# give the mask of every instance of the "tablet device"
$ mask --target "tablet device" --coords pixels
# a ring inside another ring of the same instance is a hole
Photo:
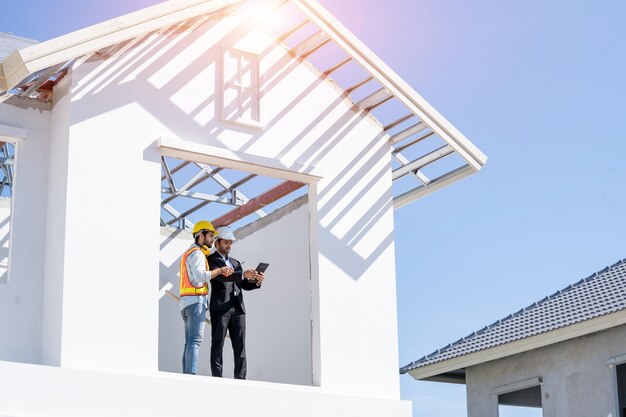
[[[255,270],[260,273],[264,273],[268,267],[270,265],[267,263],[261,263],[263,262],[259,263]]]

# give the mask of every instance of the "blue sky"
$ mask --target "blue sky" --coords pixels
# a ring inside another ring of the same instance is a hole
[[[626,81],[626,28],[623,24],[626,2],[615,0],[593,2],[578,0],[475,0],[392,0],[319,0],[325,6],[470,139],[490,157],[482,172],[395,212],[400,344],[400,366],[412,361],[626,257],[626,197],[624,182],[626,175]],[[44,40],[159,2],[146,0],[113,0],[98,4],[75,0],[58,0],[53,4],[41,1],[4,2],[0,30]],[[466,416],[464,386],[414,381],[409,376],[402,376],[402,398],[414,401],[415,417],[457,417]]]

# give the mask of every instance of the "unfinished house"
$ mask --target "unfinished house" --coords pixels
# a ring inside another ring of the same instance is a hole
[[[549,296],[402,368],[400,373],[407,373],[418,380],[423,380],[466,384],[468,412],[469,417],[539,416],[554,417],[626,416],[626,259]]]
[[[0,415],[127,416],[217,415],[242,416],[410,416],[411,404],[399,398],[393,210],[481,170],[485,156],[319,4],[310,0],[247,2],[228,0],[179,0],[167,2],[41,43],[3,34],[0,73],[0,133],[2,274],[0,280]],[[225,348],[225,378],[209,378],[209,330],[201,348],[199,376],[181,375],[180,364],[185,335],[178,306],[178,267],[183,250],[192,243],[189,228],[202,219],[234,227],[239,238],[232,253],[251,267],[262,261],[270,264],[262,290],[247,294],[248,381],[231,380],[232,352]],[[201,399],[186,400],[191,391]]]

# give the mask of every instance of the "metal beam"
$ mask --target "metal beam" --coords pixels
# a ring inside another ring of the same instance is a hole
[[[403,166],[392,171],[392,179],[395,180],[404,176],[411,172],[422,168],[427,165],[440,159],[454,152],[454,149],[450,145],[445,145]]]
[[[227,213],[220,217],[212,221],[212,223],[215,227],[226,226],[231,224],[262,208],[299,189],[306,185],[306,184],[290,181],[286,181],[258,196],[252,199],[244,205]]]
[[[189,161],[185,161],[183,162],[171,170],[170,173],[173,174],[177,172],[179,170],[183,168],[191,162]],[[162,175],[161,177],[161,181],[165,180],[166,179],[166,175]]]
[[[476,172],[470,165],[465,165],[446,174],[436,178],[426,185],[421,186],[406,192],[396,197],[394,197],[393,202],[394,209],[397,209],[440,189]]]
[[[434,135],[434,131],[433,133],[432,131],[413,139],[406,143],[400,146],[394,147],[393,153],[398,153],[428,138],[429,137]]]
[[[54,75],[68,65],[72,61],[69,61],[64,63],[58,64],[52,67],[46,71],[40,74],[33,82],[21,95],[29,96],[38,89],[45,83]]]
[[[386,131],[388,131],[396,126],[413,117],[415,117],[415,114],[411,113],[408,114],[386,125],[382,128]]]
[[[240,200],[244,202],[242,203],[246,203],[250,200],[242,192],[233,187],[231,183],[217,173],[218,171],[213,175],[212,174],[212,179],[225,189],[230,190],[234,200]],[[256,213],[260,218],[265,217],[267,214],[262,210],[258,210]],[[210,166],[200,163],[195,162],[195,166],[202,167],[205,169]],[[237,194],[237,197],[235,198],[234,194]],[[221,167],[219,170],[222,171]]]
[[[208,179],[213,177],[219,173],[223,168],[214,168],[206,164],[200,171],[185,184],[179,188],[179,191],[185,191],[188,189],[200,184]]]
[[[426,124],[421,121],[405,129],[398,133],[391,136],[390,141],[391,144],[394,144],[403,140],[407,138],[428,128]]]
[[[349,56],[348,57],[339,62],[331,67],[325,71],[324,70],[324,75],[329,76],[330,74],[338,69],[352,60],[352,58],[353,57]]]
[[[173,193],[166,189],[161,189],[162,194],[174,194],[178,196],[211,202],[215,202],[217,203],[238,206],[245,204],[243,202],[235,201],[235,199],[231,197],[230,198],[222,196],[212,195],[203,193],[188,191],[184,191]]]
[[[430,128],[456,151],[476,172],[485,164],[487,157],[459,131],[440,114],[377,56],[315,0],[291,0],[307,17],[319,27],[343,49],[365,68],[364,69],[374,76],[380,84],[420,119],[426,123]]]
[[[310,22],[309,19],[305,19],[293,28],[279,36],[278,39],[279,42],[282,42],[300,29],[308,23]]]
[[[364,98],[355,104],[356,107],[361,110],[365,110],[371,108],[378,103],[382,102],[382,101],[390,98],[393,96],[383,87]]]
[[[174,183],[171,173],[165,159],[165,157],[161,156],[161,164],[167,178],[168,183],[170,187],[170,191],[175,194],[177,190]]]
[[[430,182],[430,179],[422,172],[418,169],[413,171],[412,170],[412,174],[422,183],[426,185]],[[399,163],[400,161],[401,166],[404,166],[412,162],[399,152],[392,152],[392,157],[394,157]]]
[[[210,201],[203,201],[203,202],[189,209],[182,213],[174,219],[170,220],[167,224],[170,225],[180,220],[185,218],[191,214],[211,203]],[[256,176],[251,174],[232,184],[232,188],[239,187]],[[227,190],[223,190],[215,194],[218,196],[222,196],[231,191]]]
[[[291,52],[294,56],[304,57],[308,55],[321,47],[327,43],[331,40],[329,36],[324,32],[320,30],[308,38],[303,41],[292,49]]]
[[[369,76],[350,87],[345,90],[348,94],[364,85],[373,80],[373,76]]]

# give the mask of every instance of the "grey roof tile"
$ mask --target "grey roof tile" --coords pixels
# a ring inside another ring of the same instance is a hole
[[[545,298],[450,344],[401,368],[399,373],[405,373],[411,370],[441,362],[548,332],[625,309],[626,305],[626,259],[624,259]]]

